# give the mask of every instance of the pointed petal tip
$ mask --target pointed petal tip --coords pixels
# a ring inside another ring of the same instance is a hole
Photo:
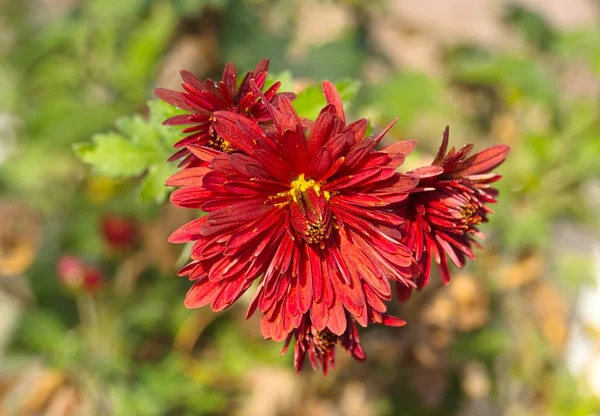
[[[162,98],[166,96],[172,91],[165,88],[155,88],[153,92],[153,94],[155,97],[164,101],[166,101]]]

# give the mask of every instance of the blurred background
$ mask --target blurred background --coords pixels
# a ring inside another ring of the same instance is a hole
[[[0,0],[0,415],[342,415],[579,416],[600,415],[600,5],[596,0],[361,0],[327,1],[219,0]],[[451,143],[457,147],[473,142],[479,150],[496,142],[513,146],[507,162],[499,168],[501,196],[477,262],[455,272],[451,285],[442,288],[435,276],[432,284],[405,305],[392,305],[392,312],[409,321],[405,328],[370,327],[360,334],[369,361],[357,364],[339,349],[336,370],[326,377],[307,366],[300,376],[294,374],[291,353],[280,359],[281,344],[262,340],[256,318],[244,321],[246,297],[226,312],[215,314],[207,309],[187,311],[182,302],[189,283],[175,274],[189,254],[165,241],[172,231],[195,214],[169,206],[163,180],[176,168],[165,161],[179,133],[159,126],[171,109],[155,101],[148,104],[154,87],[179,88],[179,69],[188,69],[201,78],[218,78],[226,61],[233,61],[243,73],[264,57],[271,57],[271,73],[300,94],[297,104],[308,115],[323,103],[316,83],[325,78],[338,82],[353,114],[371,118],[376,130],[396,116],[400,118],[387,140],[418,139],[419,148],[404,165],[407,169],[431,162],[446,124],[451,126]]]

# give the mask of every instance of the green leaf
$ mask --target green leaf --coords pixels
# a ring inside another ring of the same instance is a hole
[[[276,74],[268,73],[267,78],[264,89],[265,91],[269,88],[276,82],[281,82],[281,85],[278,91],[285,92],[293,91],[294,85],[294,80],[291,71],[283,71]]]
[[[585,29],[572,32],[561,34],[558,39],[556,46],[556,52],[567,61],[576,58],[581,58],[585,59],[595,72],[597,76],[600,76],[600,30],[596,29]]]
[[[404,73],[383,81],[381,84],[370,87],[367,91],[367,95],[370,101],[381,113],[388,120],[397,116],[398,118],[397,126],[401,128],[405,128],[409,126],[419,114],[426,111],[433,112],[440,110],[442,108],[441,101],[442,87],[439,82],[423,74],[411,73]]]
[[[548,50],[555,39],[555,35],[551,27],[542,16],[533,11],[515,4],[508,5],[507,17],[507,21],[513,24],[525,39],[539,49],[544,51]]]
[[[150,113],[148,117],[144,118],[138,115],[118,119],[115,124],[118,131],[93,136],[91,142],[74,144],[74,150],[81,160],[90,165],[100,174],[115,177],[128,177],[137,176],[147,172],[140,184],[139,194],[141,201],[161,203],[166,199],[169,189],[164,186],[166,179],[176,171],[175,163],[171,164],[166,161],[173,154],[172,144],[181,137],[180,128],[162,126],[162,122],[170,117],[184,112],[158,100],[148,102]]]
[[[522,96],[538,101],[549,103],[555,102],[556,94],[555,83],[549,74],[542,69],[538,62],[528,58],[509,55],[490,56],[476,53],[464,53],[456,56],[451,64],[451,70],[458,81],[480,84],[489,84],[501,88],[505,98],[509,102]]]
[[[133,99],[138,98],[140,94],[144,94],[144,89],[163,51],[167,47],[167,43],[177,23],[175,14],[171,5],[166,2],[156,3],[147,20],[140,24],[126,37],[120,61],[120,70],[116,73],[117,81],[127,95]]]
[[[179,13],[183,15],[200,15],[204,8],[210,7],[217,9],[223,8],[226,4],[226,0],[174,0],[173,3],[174,6]]]
[[[158,205],[164,202],[168,196],[169,190],[165,185],[165,180],[176,172],[176,168],[174,164],[170,164],[166,162],[151,166],[142,181],[139,191],[139,195],[142,202],[150,202],[155,201]]]
[[[142,173],[148,164],[149,156],[145,150],[139,148],[132,142],[117,133],[109,133],[105,134],[98,134],[92,137],[92,143],[74,144],[74,150],[83,162],[93,165],[96,170],[100,173],[114,177],[127,176],[134,176]]]
[[[320,86],[314,85],[306,88],[298,94],[296,100],[293,101],[293,105],[300,116],[314,120],[318,115],[322,108],[326,106],[326,101],[324,97]],[[334,83],[346,108],[348,107],[356,96],[360,88],[360,81],[351,79],[345,79]]]

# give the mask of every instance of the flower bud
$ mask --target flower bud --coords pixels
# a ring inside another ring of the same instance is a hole
[[[81,292],[92,294],[97,292],[103,284],[104,278],[100,270],[93,266],[86,264],[79,258],[73,255],[63,255],[59,260],[57,264],[57,274],[59,282],[68,290],[76,293]]]
[[[138,227],[135,220],[133,218],[111,214],[103,215],[101,222],[101,232],[104,239],[110,248],[114,250],[126,250],[134,247],[138,239]]]

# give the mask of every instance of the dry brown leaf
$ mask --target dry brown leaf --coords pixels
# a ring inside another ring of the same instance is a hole
[[[432,301],[428,304],[423,312],[423,321],[431,325],[439,327],[451,327],[454,319],[455,307],[454,303],[444,291],[440,291]]]
[[[518,143],[522,134],[521,129],[516,120],[510,113],[498,113],[492,118],[491,134],[494,139],[494,142],[510,145],[514,145]]]
[[[304,59],[310,51],[310,47],[314,45],[319,45],[334,42],[340,38],[354,27],[356,23],[352,13],[348,8],[342,5],[330,3],[306,2],[300,2],[296,12],[297,14],[294,38],[290,47],[289,53],[295,59]]]
[[[41,235],[41,224],[38,216],[30,207],[23,203],[14,201],[4,201],[0,203],[0,277],[7,276],[12,276],[20,274],[27,270],[35,260]]]
[[[58,390],[51,399],[43,415],[46,416],[74,416],[82,413],[78,410],[81,406],[78,400],[77,391],[74,386],[65,386]]]
[[[32,368],[20,376],[6,395],[7,399],[2,404],[3,410],[10,414],[24,415],[41,413],[54,393],[63,386],[66,381],[66,375],[59,371],[40,368]]]
[[[247,416],[274,416],[292,414],[300,405],[300,401],[302,397],[302,388],[301,379],[294,375],[292,371],[282,369],[268,368],[258,368],[253,371],[248,373],[249,378],[246,385],[250,387],[249,393],[244,400],[237,414]]]
[[[425,368],[435,368],[439,367],[443,364],[443,360],[444,356],[427,341],[429,340],[423,340],[423,341],[416,343],[413,349],[413,354],[415,358],[420,365]]]
[[[370,416],[374,415],[373,408],[373,403],[370,402],[365,384],[355,381],[350,381],[345,384],[339,403],[340,413],[346,416]]]
[[[449,288],[450,295],[456,305],[455,310],[455,326],[457,330],[464,332],[471,331],[483,327],[489,321],[489,295],[481,283],[471,275],[462,273],[454,277],[452,283]]]
[[[542,275],[545,263],[542,254],[533,254],[516,263],[505,266],[500,270],[498,279],[496,283],[501,290],[511,290],[518,289],[539,279]]]
[[[568,332],[568,317],[569,307],[567,301],[557,287],[546,282],[542,282],[533,289],[531,299],[535,318],[541,330],[542,335],[547,342],[557,351],[563,351],[566,343]]]
[[[487,370],[483,364],[479,362],[470,362],[464,367],[463,371],[461,385],[463,390],[468,397],[475,399],[480,399],[488,396],[491,389],[491,381]]]

